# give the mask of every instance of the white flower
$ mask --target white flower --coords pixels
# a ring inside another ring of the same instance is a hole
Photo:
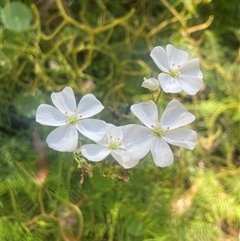
[[[153,49],[150,54],[153,60],[160,70],[164,71],[158,75],[158,79],[162,88],[164,92],[169,93],[177,93],[183,91],[190,95],[193,95],[197,93],[201,87],[203,82],[202,78],[203,78],[202,74],[199,67],[199,59],[197,58],[189,60],[189,55],[185,51],[179,50],[169,44],[166,47],[166,52],[162,47],[158,46]]]
[[[82,155],[86,158],[91,161],[98,162],[102,160],[108,156],[110,153],[116,161],[122,166],[125,168],[130,168],[136,165],[139,161],[140,160],[130,158],[128,154],[125,149],[124,143],[122,142],[123,136],[122,131],[122,127],[117,127],[111,124],[107,124],[107,129],[106,133],[104,137],[101,141],[95,142],[98,144],[87,144],[82,146],[81,151]]]
[[[106,124],[104,121],[92,119],[85,119],[100,112],[104,108],[100,101],[96,99],[95,95],[89,94],[85,95],[80,101],[76,108],[76,102],[72,88],[66,86],[61,92],[57,93],[52,93],[51,98],[53,103],[56,107],[51,106],[46,104],[42,104],[38,107],[36,115],[36,121],[43,125],[54,126],[60,126],[49,134],[46,141],[50,148],[59,151],[66,151],[70,152],[77,149],[78,141],[78,131],[83,135],[88,138],[94,141],[98,141],[102,139],[106,131]]]
[[[157,166],[163,167],[171,165],[174,161],[173,154],[167,142],[174,145],[184,147],[192,150],[196,144],[197,136],[196,132],[192,130],[178,127],[186,125],[195,120],[195,116],[185,110],[178,100],[172,100],[167,106],[162,115],[160,120],[158,116],[158,110],[156,104],[152,101],[136,104],[131,106],[131,110],[134,114],[145,126],[134,124],[128,125],[123,128],[124,141],[126,149],[130,156],[134,157],[136,159],[141,159],[151,151],[154,162]]]
[[[141,86],[150,90],[157,90],[159,87],[159,81],[157,79],[153,78],[148,78],[148,80],[145,76],[144,79],[144,80]]]

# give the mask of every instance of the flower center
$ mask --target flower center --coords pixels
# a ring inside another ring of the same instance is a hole
[[[105,143],[107,144],[109,149],[114,150],[115,150],[121,147],[122,143],[121,145],[120,138],[116,138],[116,139],[112,137],[114,136],[110,136],[108,141]]]
[[[171,127],[169,127],[162,129],[160,122],[160,120],[158,120],[158,122],[156,126],[152,125],[151,126],[153,131],[153,135],[156,137],[163,137],[165,136],[165,132],[171,129],[169,128]]]
[[[73,114],[74,115],[69,116],[67,120],[67,122],[68,122],[73,125],[75,125],[76,124],[78,120],[77,116]]]
[[[172,63],[172,67],[169,71],[170,76],[172,76],[174,78],[181,76],[179,75],[183,73],[180,71],[179,72],[179,68],[182,67],[180,65],[176,66],[174,65],[176,64]]]
[[[153,131],[153,135],[159,137],[163,136],[164,132],[161,127],[156,127]]]
[[[77,121],[82,118],[82,115],[79,115],[79,117],[77,117],[76,110],[75,108],[73,111],[73,114],[69,115],[70,114],[66,111],[64,112],[66,113],[64,113],[66,117],[68,117],[66,121],[66,123],[73,124],[71,125],[76,125]]]

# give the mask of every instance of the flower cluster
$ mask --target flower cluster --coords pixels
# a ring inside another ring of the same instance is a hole
[[[131,111],[141,122],[141,124],[130,124],[123,126],[116,126],[101,120],[88,118],[99,113],[104,108],[100,101],[92,94],[85,94],[77,106],[72,88],[67,87],[58,93],[52,93],[51,98],[55,107],[46,104],[42,104],[37,108],[36,121],[43,125],[58,127],[48,135],[46,140],[49,147],[55,150],[65,152],[74,152],[79,146],[79,137],[82,135],[96,143],[92,144],[87,144],[80,146],[81,155],[90,161],[97,162],[104,160],[107,156],[111,155],[121,166],[127,169],[133,167],[150,152],[151,152],[154,163],[160,167],[165,167],[171,165],[174,160],[173,154],[169,144],[186,148],[192,150],[195,146],[197,139],[197,135],[195,131],[182,127],[194,121],[195,116],[187,111],[179,101],[175,99],[170,101],[160,117],[156,103],[152,101],[135,104],[131,105]],[[165,93],[176,93],[184,91],[188,94],[193,95],[197,93],[201,87],[202,83],[202,74],[199,67],[199,59],[188,60],[189,56],[186,52],[177,49],[171,45],[167,45],[165,51],[161,46],[156,47],[152,50],[150,55],[155,63],[163,73],[158,74],[158,79],[154,78],[144,78],[142,87],[155,91],[161,88]]]

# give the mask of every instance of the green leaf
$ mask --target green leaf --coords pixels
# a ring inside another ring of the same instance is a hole
[[[5,27],[14,31],[19,32],[27,30],[31,28],[31,27],[30,23],[32,18],[32,14],[30,10],[27,6],[22,3],[18,2],[14,2],[7,4],[2,10],[2,20]]]

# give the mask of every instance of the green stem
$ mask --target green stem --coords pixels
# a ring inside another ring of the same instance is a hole
[[[162,89],[160,89],[159,93],[156,100],[155,101],[156,105],[159,100],[162,93]]]

